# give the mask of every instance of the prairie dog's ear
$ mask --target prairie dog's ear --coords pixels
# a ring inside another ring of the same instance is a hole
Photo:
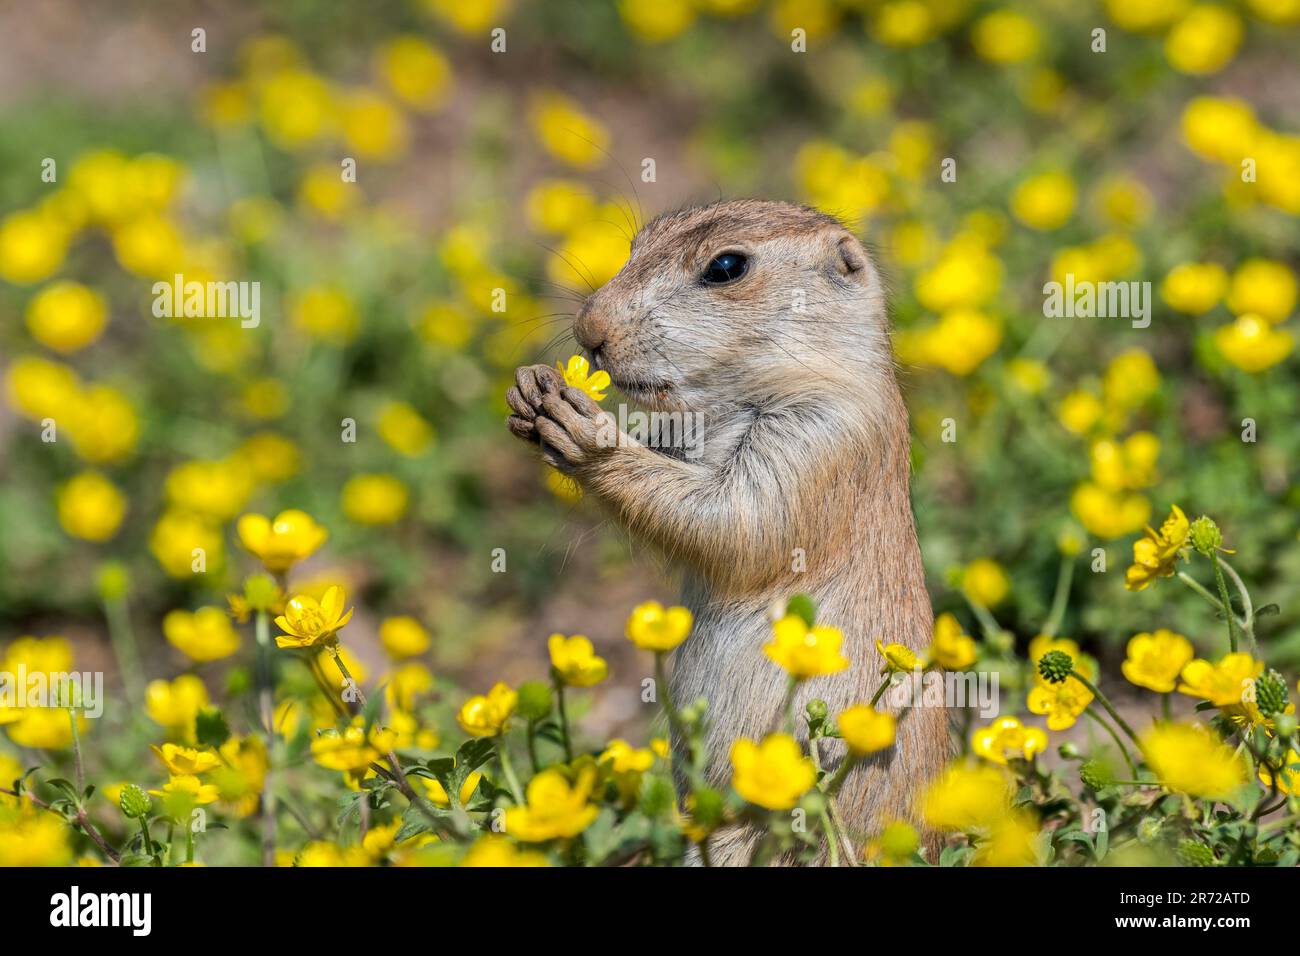
[[[860,242],[852,235],[846,234],[839,237],[835,245],[835,268],[840,275],[860,281],[865,281],[868,274],[868,259],[866,251]]]

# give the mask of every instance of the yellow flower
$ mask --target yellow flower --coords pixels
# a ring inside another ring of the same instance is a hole
[[[575,101],[558,93],[548,92],[536,98],[529,112],[529,121],[535,135],[545,150],[557,159],[578,168],[589,168],[602,163],[609,143],[609,133],[603,124],[584,113]]]
[[[57,511],[60,524],[69,535],[91,541],[101,542],[112,538],[120,526],[128,504],[125,496],[106,478],[98,472],[82,472],[58,488],[56,496]]]
[[[10,712],[10,717],[0,720],[1,724],[17,713],[18,719],[6,724],[6,732],[10,739],[20,747],[49,750],[67,750],[72,744],[71,724],[68,712],[60,708],[44,707],[17,708]],[[84,717],[78,716],[77,721],[79,734],[86,733],[90,724]]]
[[[1032,815],[1023,811],[1016,811],[1007,814],[991,826],[985,837],[979,843],[971,865],[1000,867],[1023,866],[1033,866],[1038,864],[1037,841],[1039,830]]]
[[[258,432],[246,439],[231,457],[249,470],[256,481],[265,482],[281,482],[297,474],[300,466],[300,453],[297,445],[290,440],[273,432]]]
[[[492,834],[485,834],[477,839],[466,853],[460,865],[464,867],[489,867],[494,868],[517,867],[541,867],[550,866],[544,854],[521,849],[504,836]]]
[[[1066,395],[1058,407],[1057,418],[1065,428],[1076,435],[1086,435],[1102,417],[1104,409],[1100,399],[1088,392],[1077,390]]]
[[[932,643],[926,658],[947,670],[963,670],[971,666],[976,660],[976,645],[974,639],[964,633],[958,620],[953,614],[945,612],[937,617],[934,623]]]
[[[1124,490],[1148,487],[1156,482],[1155,468],[1160,448],[1159,438],[1150,432],[1136,432],[1120,443],[1109,439],[1093,442],[1089,449],[1092,477],[1094,483],[1113,494]]]
[[[378,50],[375,68],[389,88],[405,105],[420,111],[431,112],[441,107],[445,102],[451,86],[451,69],[445,57],[421,37],[413,35],[404,35],[391,40]]]
[[[42,209],[15,211],[0,221],[0,276],[9,282],[21,285],[37,282],[47,277],[57,270],[65,258],[69,239],[68,229],[55,217]]]
[[[223,802],[232,805],[234,813],[241,818],[251,816],[258,808],[260,795],[264,788],[268,762],[266,745],[259,736],[232,737],[219,748],[224,761],[222,765],[212,771],[211,781],[217,785]]]
[[[408,457],[417,457],[429,448],[435,438],[432,426],[410,405],[404,402],[391,401],[386,403],[381,407],[378,417],[378,430],[381,438],[393,449]]]
[[[70,353],[85,347],[99,338],[107,321],[107,307],[104,299],[99,293],[75,282],[61,281],[48,286],[32,299],[27,308],[26,320],[33,337],[46,346],[60,353]]]
[[[1245,653],[1236,652],[1227,654],[1216,664],[1203,659],[1192,660],[1183,667],[1177,687],[1178,692],[1203,699],[1221,708],[1240,708],[1253,694],[1254,681],[1263,673],[1264,664]]]
[[[1172,67],[1181,72],[1194,75],[1204,75],[1219,72],[1235,55],[1245,32],[1240,17],[1227,7],[1210,4],[1201,4],[1191,8],[1173,27],[1165,39],[1165,54]]]
[[[1159,372],[1150,354],[1141,348],[1131,348],[1118,353],[1107,365],[1103,382],[1103,393],[1108,401],[1125,409],[1137,408],[1158,391],[1160,384]]]
[[[286,603],[283,615],[276,617],[275,622],[285,633],[276,637],[277,646],[283,648],[302,648],[337,642],[337,632],[352,618],[352,608],[344,612],[345,593],[339,586],[332,586],[327,589],[319,602],[307,595],[297,595]]]
[[[202,663],[223,659],[237,652],[240,645],[240,639],[227,614],[217,607],[204,607],[193,613],[183,610],[173,610],[164,617],[162,627],[167,640],[194,661]]]
[[[1141,738],[1141,747],[1148,764],[1166,788],[1198,798],[1225,801],[1247,780],[1245,761],[1225,744],[1199,725],[1161,724],[1156,725]]]
[[[1124,676],[1134,684],[1161,693],[1173,692],[1180,673],[1194,656],[1193,646],[1185,637],[1166,629],[1159,629],[1153,633],[1144,632],[1134,635],[1127,644],[1126,659],[1121,666]]]
[[[430,645],[430,636],[423,626],[415,618],[408,616],[397,616],[384,619],[380,624],[379,633],[380,639],[387,653],[396,660],[418,656],[426,652]]]
[[[601,206],[594,215],[592,220],[578,225],[567,234],[558,251],[548,258],[546,268],[548,278],[559,285],[576,290],[585,290],[588,282],[599,287],[616,275],[626,262],[630,254],[630,245],[624,233],[615,223],[622,221],[615,207]],[[574,262],[582,264],[581,271],[574,271]]]
[[[312,214],[331,222],[338,222],[360,205],[362,198],[359,185],[342,181],[340,167],[329,163],[317,163],[309,166],[302,173],[297,192],[298,203]],[[355,336],[356,318],[349,300],[336,290],[313,290],[302,295],[301,299],[291,299],[292,316],[297,325],[313,334],[317,338],[333,344],[345,344]]]
[[[759,745],[746,738],[739,739],[732,746],[730,756],[733,769],[732,784],[739,795],[748,802],[772,810],[788,810],[794,807],[802,796],[815,784],[816,772],[810,758],[804,755],[794,738],[783,732],[767,735]]]
[[[595,820],[600,808],[589,801],[596,778],[596,767],[588,765],[579,772],[575,781],[571,784],[560,771],[553,769],[544,770],[533,777],[527,785],[525,806],[507,808],[505,815],[505,831],[515,839],[527,842],[542,842],[554,839],[574,837],[584,831]]]
[[[86,461],[102,464],[114,463],[123,460],[134,451],[139,435],[139,423],[133,406],[121,393],[109,386],[94,384],[79,394],[69,410],[69,431],[73,447],[77,454]]]
[[[73,861],[73,850],[69,840],[73,830],[58,815],[29,806],[5,812],[0,808],[0,867],[65,866]],[[6,261],[0,256],[0,264]]]
[[[940,778],[927,788],[922,801],[922,816],[929,826],[939,830],[967,832],[992,826],[1004,817],[1010,810],[1010,782],[1004,772],[997,767],[986,764],[968,762],[951,765]]]
[[[1277,788],[1280,793],[1289,795],[1300,793],[1300,754],[1294,749],[1289,749],[1281,767],[1277,768]],[[1265,787],[1272,788],[1274,784],[1274,768],[1261,761],[1258,770],[1258,777]]]
[[[292,857],[292,862],[286,862],[278,865],[290,865],[300,868],[339,868],[364,867],[370,865],[371,859],[364,846],[341,847],[334,843],[323,841],[311,841],[297,855]]]
[[[1011,383],[1025,393],[1031,395],[1041,395],[1051,382],[1051,373],[1045,364],[1035,359],[1016,357],[1006,363],[1006,374]]]
[[[870,27],[870,35],[879,42],[888,46],[904,48],[918,46],[932,39],[937,31],[936,16],[931,7],[919,0],[888,0],[877,9]],[[786,0],[793,10],[801,10],[806,4],[802,2],[796,3]]]
[[[1106,179],[1098,186],[1095,199],[1100,212],[1113,225],[1124,227],[1131,227],[1142,224],[1148,218],[1152,202],[1150,193],[1140,180],[1127,176],[1114,176]]]
[[[986,727],[976,729],[971,736],[972,750],[976,755],[1000,764],[1006,764],[1011,758],[1029,760],[1046,749],[1049,737],[1040,727],[1023,725],[1015,716],[1005,716],[995,720]]]
[[[330,770],[356,774],[364,771],[384,754],[392,749],[394,736],[391,730],[372,725],[367,735],[363,717],[359,716],[341,733],[331,730],[316,737],[311,743],[311,754],[316,763]]]
[[[196,569],[201,556],[203,571],[213,571],[221,566],[224,558],[222,533],[209,519],[187,512],[171,510],[165,512],[153,529],[150,539],[150,549],[169,576],[184,579],[201,572]]]
[[[1227,297],[1227,305],[1236,315],[1255,314],[1272,323],[1281,322],[1289,316],[1296,303],[1297,295],[1297,281],[1295,276],[1284,263],[1263,259],[1250,259],[1240,264],[1233,274]]]
[[[990,558],[980,558],[967,565],[961,576],[961,587],[966,596],[976,603],[989,608],[995,607],[1005,599],[1010,589],[1010,583],[1005,571],[1000,564]]]
[[[598,758],[598,764],[607,765],[614,774],[642,773],[651,769],[656,758],[655,750],[644,748],[635,748],[623,739],[613,739],[607,744],[605,749]]]
[[[488,737],[504,733],[515,710],[519,695],[504,682],[496,682],[486,695],[476,695],[469,698],[462,706],[457,715],[457,721],[464,731],[474,737]]]
[[[1253,374],[1264,371],[1287,358],[1294,349],[1295,341],[1291,333],[1285,330],[1273,328],[1259,315],[1247,314],[1238,317],[1232,324],[1219,328],[1214,334],[1214,343],[1220,354],[1232,364],[1243,371]]]
[[[1228,287],[1228,277],[1225,269],[1217,263],[1186,262],[1174,267],[1166,276],[1161,285],[1161,295],[1166,304],[1178,311],[1192,315],[1199,315],[1208,311],[1222,300]]]
[[[450,799],[445,788],[438,780],[422,777],[421,781],[431,802],[441,808],[450,808]],[[459,802],[461,806],[467,806],[484,775],[478,771],[472,771],[465,779],[459,792]]]
[[[898,350],[904,360],[941,368],[954,375],[968,376],[995,352],[1002,340],[1002,331],[999,323],[985,313],[969,308],[954,308],[944,312],[938,321],[930,327],[917,330],[904,330],[897,335]]]
[[[204,784],[195,776],[187,774],[171,775],[171,779],[159,790],[149,790],[150,794],[164,799],[171,806],[182,806],[205,805],[216,801],[219,797],[219,791],[215,784]]]
[[[409,499],[408,489],[401,480],[391,474],[363,474],[352,477],[344,486],[341,495],[341,505],[345,515],[351,520],[359,524],[374,526],[391,524],[397,521],[405,514]]]
[[[650,43],[662,42],[678,36],[690,27],[697,14],[691,0],[619,0],[618,9],[624,22],[637,37]]]
[[[181,510],[187,510],[220,521],[225,521],[233,517],[245,504],[253,489],[253,480],[243,462],[233,458],[211,461],[198,460],[185,462],[174,467],[167,475],[164,487],[169,504]]]
[[[804,680],[814,677],[836,673],[848,667],[849,663],[840,652],[843,635],[839,629],[826,626],[816,626],[809,628],[803,618],[794,614],[789,614],[773,623],[771,641],[763,646],[764,653],[797,680]]]
[[[686,607],[676,606],[665,609],[659,602],[651,601],[637,605],[632,611],[625,625],[625,636],[639,648],[659,652],[669,651],[681,644],[690,633],[693,623],[693,616]]]
[[[1001,64],[1019,63],[1034,58],[1040,47],[1039,29],[1033,21],[1021,14],[1005,8],[988,14],[978,20],[972,28],[971,37],[974,48],[981,57],[991,62]]]
[[[1183,511],[1175,504],[1157,532],[1148,526],[1143,537],[1134,542],[1134,563],[1126,570],[1125,587],[1130,590],[1139,591],[1144,589],[1157,577],[1168,577],[1174,574],[1180,553],[1187,543],[1190,525]]]
[[[1192,99],[1184,109],[1181,122],[1184,139],[1192,150],[1206,160],[1236,164],[1255,141],[1259,127],[1250,105],[1242,100],[1227,98],[1197,97]]]
[[[610,375],[602,370],[591,373],[589,362],[581,355],[572,355],[565,366],[557,365],[562,373],[566,384],[585,392],[595,400],[600,401],[604,399],[606,390],[610,384]]]
[[[893,715],[878,711],[868,705],[856,705],[841,712],[835,723],[851,753],[862,756],[892,747],[895,741],[896,721]]]
[[[864,849],[864,858],[869,862],[875,862],[883,866],[904,865],[911,861],[920,847],[920,837],[915,827],[903,821],[896,821],[884,827],[877,836],[870,841]]]
[[[221,766],[221,760],[217,755],[209,750],[201,750],[172,743],[164,743],[162,747],[151,746],[151,749],[171,774],[181,776],[202,774]]]
[[[1047,716],[1047,727],[1052,730],[1065,730],[1074,724],[1093,699],[1094,694],[1076,678],[1071,676],[1061,683],[1049,683],[1040,679],[1029,692],[1027,699],[1027,707],[1033,713]],[[1076,660],[1076,669],[1083,673],[1082,661]]]
[[[328,537],[328,532],[307,513],[297,509],[281,511],[273,520],[259,514],[244,514],[237,523],[237,533],[244,548],[261,560],[270,572],[283,572],[315,552]]]
[[[145,708],[149,717],[165,728],[176,733],[187,741],[192,741],[194,734],[194,722],[199,711],[211,703],[206,687],[201,679],[191,674],[182,674],[170,682],[160,679],[150,682],[146,689]]]
[[[562,684],[578,687],[590,687],[604,680],[608,672],[607,662],[595,654],[593,646],[589,639],[581,635],[566,637],[560,634],[552,634],[548,640],[548,648],[552,667]]]
[[[340,129],[345,144],[357,157],[378,162],[390,162],[398,159],[406,152],[409,136],[405,115],[384,97],[367,88],[346,93],[338,104],[338,114]]]
[[[576,226],[593,218],[596,206],[595,197],[587,187],[579,181],[563,179],[553,179],[540,182],[529,191],[526,201],[526,210],[530,224],[536,230],[552,234],[565,234]]]
[[[1042,231],[1054,230],[1064,225],[1073,213],[1076,201],[1076,188],[1073,178],[1061,171],[1051,171],[1036,175],[1022,182],[1014,191],[1011,198],[1011,211],[1016,218],[1031,228]]]
[[[317,75],[295,67],[273,71],[258,86],[259,120],[271,141],[278,147],[288,150],[299,150],[318,140],[331,126],[335,107],[329,84]]]
[[[360,321],[356,305],[346,291],[334,286],[325,285],[308,288],[289,297],[287,307],[292,322],[319,340],[335,345],[344,345],[352,341],[358,331]]]
[[[473,3],[466,3],[462,0],[421,0],[421,5],[463,34],[476,35],[486,32],[490,27],[502,23],[508,16],[515,0],[479,0]]]
[[[1150,516],[1150,502],[1142,495],[1137,493],[1108,489],[1092,482],[1081,482],[1071,495],[1071,510],[1088,532],[1104,539],[1112,539],[1128,534],[1141,528]]]
[[[915,652],[903,644],[897,643],[885,644],[877,638],[876,645],[878,652],[885,660],[885,666],[882,672],[908,672],[916,670],[921,664]]]

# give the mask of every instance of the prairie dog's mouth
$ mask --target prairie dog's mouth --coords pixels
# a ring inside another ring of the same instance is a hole
[[[626,377],[611,373],[611,380],[616,387],[633,398],[646,404],[661,404],[666,403],[673,388],[672,383],[662,380],[631,377]]]

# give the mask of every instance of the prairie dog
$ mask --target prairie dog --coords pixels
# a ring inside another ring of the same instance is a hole
[[[832,712],[869,700],[882,679],[876,638],[922,651],[931,639],[932,617],[909,500],[909,432],[906,410],[895,379],[882,282],[864,246],[839,222],[802,205],[741,199],[659,216],[638,232],[623,270],[587,299],[575,319],[574,337],[619,389],[651,410],[701,413],[704,423],[695,457],[677,448],[657,448],[617,431],[613,417],[549,366],[520,367],[509,395],[509,428],[616,514],[631,531],[685,570],[684,603],[695,613],[695,631],[675,653],[670,688],[679,706],[703,696],[709,700],[708,772],[711,783],[725,789],[730,778],[729,748],[740,736],[758,740],[777,726],[787,677],[759,648],[770,639],[772,605],[802,591],[815,598],[819,622],[841,628],[849,669],[803,683],[795,704],[822,697]],[[862,762],[846,780],[837,801],[846,828],[862,838],[896,819],[915,820],[916,792],[941,768],[949,749],[945,710],[918,706],[900,717],[896,747]],[[716,863],[744,864],[755,835],[735,829],[717,834],[709,846]],[[836,765],[844,751],[837,740],[822,742],[823,765]]]

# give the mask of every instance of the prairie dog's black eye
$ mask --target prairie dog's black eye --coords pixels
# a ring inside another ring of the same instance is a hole
[[[747,269],[748,261],[747,257],[741,253],[729,252],[717,256],[708,264],[702,276],[702,281],[707,284],[723,284],[737,280],[744,275]]]

